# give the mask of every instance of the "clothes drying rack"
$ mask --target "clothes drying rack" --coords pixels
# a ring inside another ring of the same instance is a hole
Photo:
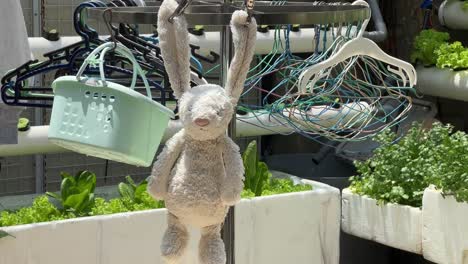
[[[299,24],[303,26],[321,25],[325,24],[358,23],[371,18],[371,11],[369,7],[364,5],[354,5],[347,3],[327,3],[323,1],[313,2],[255,1],[255,6],[251,12],[259,25],[278,25]],[[247,4],[243,2],[224,0],[218,2],[182,0],[179,4],[184,7],[183,12],[189,26],[201,25],[210,26],[220,26],[221,76],[220,81],[222,86],[226,83],[229,62],[232,57],[231,36],[229,25],[232,13],[237,10],[246,9]],[[118,23],[141,24],[157,25],[157,15],[161,2],[146,2],[147,7],[123,7],[101,8],[87,8],[88,17],[102,21],[104,13],[110,11],[112,15],[112,22]],[[227,264],[235,264],[234,237],[234,211],[232,207],[223,226],[223,238],[226,249]],[[235,137],[235,118],[227,131],[231,137]]]

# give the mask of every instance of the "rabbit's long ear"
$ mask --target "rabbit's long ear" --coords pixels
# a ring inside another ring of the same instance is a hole
[[[227,78],[227,82],[225,88],[227,93],[231,98],[233,104],[237,104],[244,87],[245,82],[252,58],[254,54],[256,38],[257,25],[255,19],[251,17],[251,21],[248,25],[247,20],[248,16],[247,12],[238,10],[233,13],[231,20],[231,29],[233,37],[234,49],[235,54],[231,62]]]
[[[183,15],[174,18],[173,23],[169,22],[168,20],[179,4],[174,0],[164,0],[159,9],[158,16],[158,22],[157,29],[159,37],[159,43],[161,50],[161,54],[163,58],[166,71],[167,72],[172,89],[176,98],[179,100],[183,93],[190,89],[190,59],[189,36],[187,28],[187,23]]]

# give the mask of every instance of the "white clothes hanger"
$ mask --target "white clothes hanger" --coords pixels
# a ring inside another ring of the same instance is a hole
[[[417,81],[417,75],[413,66],[409,63],[391,56],[387,54],[375,43],[371,40],[363,37],[362,36],[369,21],[368,18],[363,24],[356,38],[348,41],[334,54],[329,58],[322,62],[316,64],[304,70],[299,77],[297,85],[299,92],[304,94],[307,93],[307,86],[314,87],[316,82],[330,73],[330,68],[354,56],[368,56],[386,63],[389,64],[388,71],[398,75],[403,82],[404,87],[407,83],[412,87],[416,85]],[[368,3],[362,0],[358,0],[353,3],[353,5],[365,5],[369,6]],[[394,67],[393,69],[390,65]]]

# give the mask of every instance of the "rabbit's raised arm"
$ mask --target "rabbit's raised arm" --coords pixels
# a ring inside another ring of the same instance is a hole
[[[182,151],[185,139],[184,134],[184,129],[175,134],[172,138],[167,141],[165,146],[161,153],[158,155],[157,160],[154,164],[153,167],[150,180],[147,188],[152,197],[158,200],[164,200],[167,190],[170,175],[173,168]]]
[[[231,20],[231,28],[233,39],[235,53],[230,66],[227,78],[227,82],[225,88],[227,93],[231,98],[233,105],[236,105],[243,90],[248,71],[254,54],[256,38],[257,26],[255,19],[253,17],[250,23],[247,23],[248,14],[244,11],[234,11]]]
[[[159,9],[158,16],[158,24],[157,29],[159,37],[159,43],[161,50],[161,54],[163,58],[166,71],[167,72],[172,89],[176,98],[179,100],[183,93],[190,89],[190,58],[189,35],[187,28],[187,23],[184,16],[179,16],[174,18],[173,23],[169,22],[168,20],[179,4],[174,0],[164,0]]]

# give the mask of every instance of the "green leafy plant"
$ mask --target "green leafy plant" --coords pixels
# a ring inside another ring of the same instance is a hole
[[[148,194],[147,189],[148,181],[144,180],[137,185],[134,180],[129,176],[126,176],[126,182],[122,182],[118,185],[118,189],[121,196],[123,200],[127,203],[133,203],[134,205],[129,207],[144,208],[165,208],[164,201],[156,201]]]
[[[49,201],[47,196],[43,195],[35,198],[31,207],[22,208],[15,212],[2,211],[0,215],[0,226],[9,226],[42,222],[64,219],[74,217],[74,214],[64,214],[52,204]]]
[[[164,201],[156,201],[148,194],[147,189],[148,180],[144,180],[137,184],[130,176],[126,176],[126,182],[119,183],[118,188],[119,193],[121,197],[107,201],[101,198],[96,198],[95,206],[92,209],[91,215],[101,215],[118,213],[134,211],[146,210],[150,209],[165,208]]]
[[[449,44],[450,34],[443,32],[439,32],[431,29],[429,30],[424,30],[415,38],[413,50],[411,56],[412,62],[419,62],[427,66],[435,65],[439,68],[448,68],[456,70],[464,70],[468,69],[468,48],[464,47],[461,42],[457,41]]]
[[[312,186],[305,184],[294,184],[294,183],[291,179],[287,179],[271,178],[268,185],[267,185],[262,194],[262,196],[265,196],[279,194],[297,192],[308,191],[312,190]]]
[[[60,194],[56,193],[47,192],[46,194],[51,197],[57,200],[65,211],[74,213],[75,214],[81,216],[85,215],[90,212],[93,206],[95,201],[95,197],[94,192],[96,185],[96,175],[88,171],[82,171],[73,176],[64,172],[61,173],[62,180]]]
[[[411,55],[411,59],[412,63],[419,62],[427,66],[435,65],[437,62],[437,54],[434,52],[443,44],[448,43],[450,36],[449,34],[444,32],[439,32],[432,29],[421,31],[419,35],[415,39],[413,46],[413,50]]]
[[[121,197],[129,199],[136,202],[140,202],[142,199],[142,194],[147,191],[146,190],[147,186],[147,181],[145,180],[138,184],[137,185],[131,177],[132,176],[126,176],[126,181],[128,182],[123,182],[119,183],[118,188]]]
[[[382,145],[374,151],[374,155],[367,161],[354,163],[360,176],[352,176],[350,189],[355,193],[361,195],[366,195],[377,200],[381,204],[389,202],[417,207],[421,207],[423,191],[432,184],[445,195],[452,195],[460,202],[468,202],[468,155],[468,136],[462,132],[453,132],[453,126],[434,123],[432,129],[424,130],[420,124],[415,124],[402,139],[395,143],[396,135],[386,130],[374,139]]]
[[[272,178],[272,175],[265,162],[260,162],[258,157],[256,141],[250,142],[242,156],[245,169],[245,174],[244,189],[240,196],[244,198],[252,198],[258,196],[264,196],[284,193],[304,191],[311,190],[313,186],[298,184],[295,185],[291,179],[280,179]]]
[[[129,175],[125,177],[126,182],[119,183],[118,188],[119,193],[121,197],[120,198],[112,199],[108,202],[101,198],[97,198],[95,206],[92,209],[92,214],[94,215],[109,214],[134,211],[146,210],[151,209],[164,208],[165,206],[164,201],[156,201],[151,197],[147,191],[147,180],[144,180],[137,184]]]
[[[260,196],[265,186],[268,182],[271,177],[271,174],[268,169],[266,163],[258,161],[257,145],[256,141],[250,142],[242,156],[243,161],[245,169],[245,174],[244,189],[250,190],[256,196]]]
[[[468,69],[468,48],[463,47],[462,43],[457,41],[451,44],[445,43],[440,46],[435,52],[437,56],[437,61],[436,66],[440,68],[450,68],[456,70],[461,70]]]
[[[94,198],[94,193],[96,182],[96,174],[84,171],[72,176],[66,173],[62,173],[62,182],[60,194],[52,193],[47,193],[47,195],[38,196],[33,202],[32,206],[22,208],[14,212],[5,210],[0,213],[0,226],[9,226],[34,223],[68,219],[85,216],[90,216],[110,214],[153,209],[164,208],[164,201],[156,201],[150,196],[146,190],[147,181],[145,180],[137,185],[130,177],[126,177],[126,183],[119,184],[119,190],[121,197],[107,201],[101,197]],[[59,208],[49,201],[50,196],[59,202]],[[0,232],[0,239],[2,234]]]
[[[164,208],[164,201],[155,201],[146,191],[147,181],[145,180],[137,184],[130,176],[126,176],[126,181],[119,184],[118,189],[121,197],[107,201],[101,197],[94,198],[94,191],[96,184],[96,176],[92,173],[85,171],[73,176],[66,173],[61,174],[62,180],[60,193],[48,193],[35,199],[32,206],[23,208],[15,212],[4,211],[0,213],[0,226],[9,226],[67,219],[85,216],[90,216],[103,215],[160,208]],[[246,182],[244,191],[242,193],[242,198],[250,198],[262,195],[269,195],[292,192],[311,190],[313,186],[297,184],[296,186],[291,179],[277,179],[273,178],[266,164],[258,161],[256,142],[251,142],[243,156],[243,160],[246,167]],[[58,201],[60,206],[56,207],[53,203],[50,202],[48,197],[51,197]]]
[[[95,204],[93,208],[91,210],[91,215],[103,215],[119,213],[127,212],[132,211],[127,207],[133,202],[129,200],[126,202],[124,202],[124,199],[116,198],[117,199],[112,199],[109,201],[104,200],[106,199],[100,198],[96,198]]]

